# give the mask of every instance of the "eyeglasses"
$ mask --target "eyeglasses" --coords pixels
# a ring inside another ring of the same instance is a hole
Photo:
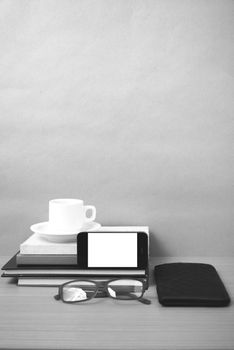
[[[108,296],[114,299],[123,300],[137,300],[142,303],[147,304],[151,304],[150,300],[143,298],[143,295],[146,289],[146,286],[144,281],[136,279],[114,279],[109,281],[101,282],[97,282],[90,280],[75,280],[65,283],[60,286],[59,285],[58,294],[53,297],[57,300],[61,300],[65,303],[78,303],[87,301],[95,297],[102,296]]]

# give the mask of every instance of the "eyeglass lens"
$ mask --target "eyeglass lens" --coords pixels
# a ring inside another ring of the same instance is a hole
[[[66,284],[63,288],[63,300],[66,302],[72,302],[85,301],[93,297],[97,289],[96,284],[90,281],[75,281],[68,284]]]
[[[128,279],[122,279],[124,280],[119,279],[121,280],[116,280],[108,283],[108,291],[109,293],[112,298],[120,299],[124,300],[137,299],[141,297],[143,292],[143,284],[141,281]]]

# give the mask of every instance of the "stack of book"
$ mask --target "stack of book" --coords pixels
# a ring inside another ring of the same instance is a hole
[[[148,281],[148,269],[112,269],[101,270],[95,269],[80,269],[77,263],[77,243],[75,242],[59,243],[47,241],[34,232],[25,242],[20,245],[20,251],[11,258],[2,268],[3,272],[2,277],[15,277],[18,281],[18,285],[23,285],[52,286],[56,286],[71,280],[80,278],[85,279],[89,278],[96,281],[122,277],[142,278]],[[132,226],[122,227],[102,227],[102,231],[123,232],[139,231],[149,233],[148,227],[142,226],[138,227]]]

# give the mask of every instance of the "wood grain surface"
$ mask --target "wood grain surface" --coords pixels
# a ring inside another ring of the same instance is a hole
[[[91,302],[77,305],[68,305],[52,299],[58,288],[53,287],[18,287],[13,279],[0,278],[0,348],[36,349],[134,349],[234,349],[234,309],[233,304],[224,308],[200,308],[183,307],[177,308],[163,307],[158,303],[155,285],[151,275],[151,285],[145,296],[153,301],[151,305],[145,305],[135,301],[116,301],[109,298],[97,299]],[[234,295],[234,258],[175,258],[151,259],[151,273],[154,265],[170,261],[188,261],[207,262],[213,264],[217,269],[226,286],[232,299]],[[9,257],[0,258],[1,267]]]

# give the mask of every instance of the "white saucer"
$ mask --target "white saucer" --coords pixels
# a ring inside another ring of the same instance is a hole
[[[32,225],[30,228],[32,231],[38,234],[42,237],[50,241],[55,242],[68,242],[75,241],[78,233],[80,232],[87,231],[93,231],[98,230],[101,226],[101,224],[96,222],[89,222],[83,225],[82,227],[75,230],[64,232],[64,230],[59,232],[58,230],[54,230],[54,232],[51,228],[51,225],[49,225],[49,222],[42,222]]]

